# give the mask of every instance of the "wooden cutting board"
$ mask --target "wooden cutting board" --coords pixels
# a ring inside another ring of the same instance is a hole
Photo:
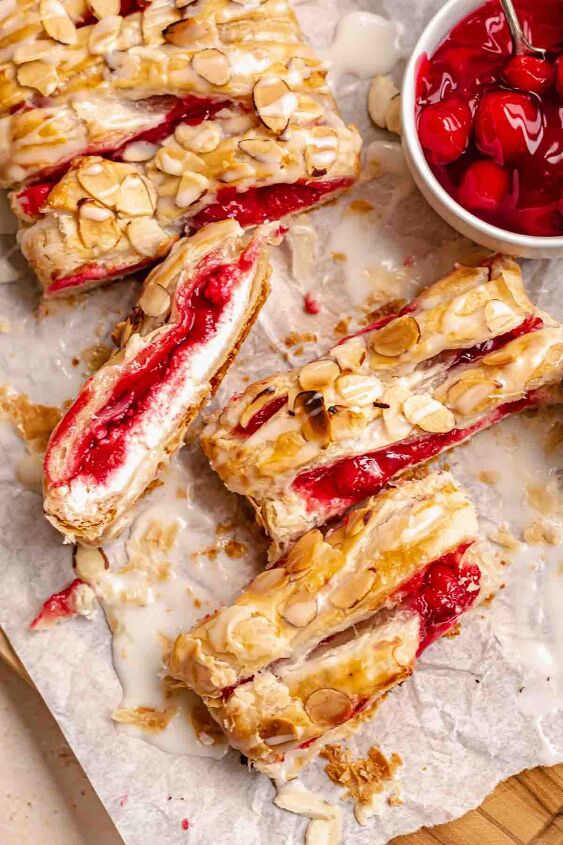
[[[523,772],[500,784],[479,808],[448,824],[421,830],[414,834],[396,838],[390,845],[563,845],[563,765],[546,768],[538,768]],[[31,681],[0,628],[0,654],[29,685]]]

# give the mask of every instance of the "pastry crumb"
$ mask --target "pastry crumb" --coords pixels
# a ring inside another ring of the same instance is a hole
[[[233,559],[237,559],[242,557],[245,553],[247,547],[242,543],[235,540],[231,540],[226,543],[225,547],[225,551],[228,557]]]
[[[383,791],[385,784],[392,780],[398,767],[402,764],[402,759],[398,754],[392,753],[389,760],[377,746],[372,746],[369,750],[366,758],[354,759],[350,750],[339,744],[329,745],[322,749],[319,756],[327,761],[325,771],[331,780],[346,789],[346,797],[363,804],[370,803],[374,795]]]
[[[116,722],[135,726],[144,731],[155,733],[165,729],[177,712],[177,707],[170,707],[163,711],[147,707],[137,707],[135,708],[119,708],[113,711],[112,715],[112,719]]]
[[[0,386],[0,418],[4,418],[10,421],[31,451],[40,452],[45,451],[50,436],[61,416],[61,410],[56,407],[32,403],[26,393],[20,394],[6,386]]]
[[[334,261],[339,262],[343,262],[347,260],[347,256],[345,253],[336,251],[335,252],[331,252],[331,257]]]
[[[313,332],[306,332],[300,333],[293,331],[288,334],[284,340],[284,343],[287,348],[291,348],[304,343],[315,343],[317,340],[317,335]]]
[[[350,318],[341,318],[335,326],[333,331],[335,335],[340,336],[346,336],[349,332],[349,324]]]
[[[461,632],[461,624],[458,622],[449,629],[443,636],[446,638],[454,638],[459,636]]]
[[[563,532],[559,526],[549,523],[542,519],[535,521],[523,530],[523,537],[526,542],[532,545],[548,544],[549,545],[559,545],[563,539]]]
[[[369,213],[374,210],[374,205],[368,201],[360,198],[352,201],[348,204],[345,210],[345,213],[350,214],[365,214]]]
[[[501,476],[499,472],[495,470],[482,470],[477,474],[477,479],[483,483],[490,486],[494,486],[499,481]]]
[[[519,547],[519,542],[510,531],[507,523],[502,523],[489,532],[488,536],[491,541],[507,549],[514,550]]]
[[[80,359],[86,366],[87,371],[91,374],[98,370],[101,366],[107,362],[113,351],[109,346],[101,343],[97,343],[87,347],[80,352]],[[74,363],[75,359],[73,359],[73,365]]]

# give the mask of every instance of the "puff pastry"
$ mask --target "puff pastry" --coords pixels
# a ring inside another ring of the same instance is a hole
[[[45,512],[48,519],[70,540],[95,545],[117,534],[131,517],[134,504],[181,444],[186,431],[208,395],[217,388],[267,295],[269,271],[266,246],[277,237],[274,225],[258,227],[252,235],[244,235],[240,226],[233,220],[209,225],[190,238],[179,241],[165,262],[149,274],[136,307],[126,322],[120,325],[120,349],[85,384],[52,434],[45,457],[44,474]]]
[[[156,0],[139,8],[112,0],[40,0],[19,0],[0,23],[0,43],[5,61],[0,66],[0,139],[0,185],[14,188],[11,204],[21,221],[20,244],[48,295],[74,291],[132,271],[163,256],[189,220],[189,231],[219,219],[236,218],[243,225],[257,225],[318,204],[348,188],[357,176],[361,140],[357,130],[340,120],[326,82],[327,69],[304,39],[287,0],[202,0],[193,4]],[[101,236],[89,233],[93,219]]]
[[[563,328],[532,305],[525,292],[518,265],[510,258],[499,256],[476,268],[459,267],[453,273],[425,290],[401,311],[360,332],[329,350],[322,358],[299,369],[267,378],[248,387],[209,422],[201,441],[212,465],[230,489],[247,496],[256,510],[258,519],[274,541],[274,555],[299,535],[379,490],[396,476],[511,414],[540,404],[561,401],[563,368]]]
[[[477,531],[475,510],[448,473],[439,473],[422,480],[404,482],[377,497],[368,500],[323,534],[316,528],[304,535],[274,567],[256,576],[231,607],[223,608],[176,639],[169,661],[169,672],[200,695],[229,738],[259,769],[275,777],[290,777],[325,743],[350,730],[371,711],[384,692],[411,674],[417,655],[452,626],[475,601],[480,591],[482,550],[474,543]]]

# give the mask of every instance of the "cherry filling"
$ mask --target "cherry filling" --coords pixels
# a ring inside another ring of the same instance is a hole
[[[239,192],[233,187],[223,188],[218,193],[216,202],[204,208],[189,221],[190,228],[197,229],[209,223],[229,218],[235,219],[243,226],[251,226],[279,219],[285,215],[311,207],[322,201],[327,195],[344,189],[353,184],[354,180],[349,177],[335,180],[322,182],[298,181],[294,183],[270,185]]]
[[[155,144],[172,134],[177,125],[182,123],[196,125],[212,118],[218,111],[231,105],[227,100],[216,101],[189,95],[182,98],[154,98],[153,102],[155,110],[162,110],[162,101],[168,102],[172,101],[172,105],[161,121],[156,126],[138,133],[130,137],[116,148],[93,146],[81,152],[80,156],[95,155],[103,155],[111,160],[120,161],[126,148],[130,143],[144,141]],[[55,167],[44,170],[36,178],[36,182],[20,191],[16,196],[24,213],[32,217],[40,216],[42,207],[54,185],[62,178],[69,168],[71,162],[67,161]]]
[[[524,55],[514,55],[509,30],[498,0],[490,0],[458,23],[430,58],[422,56],[418,66],[416,110],[419,138],[429,165],[446,191],[465,208],[484,220],[505,229],[535,236],[557,236],[563,234],[563,94],[562,73],[563,17],[559,0],[515,0],[516,9],[526,34],[534,44],[547,50],[546,60]]]
[[[49,599],[44,602],[40,611],[30,624],[31,629],[38,630],[48,628],[56,624],[63,619],[76,615],[76,606],[75,599],[77,590],[84,582],[79,579],[75,579],[70,585],[60,592],[52,595]]]
[[[476,433],[498,422],[509,415],[534,406],[541,401],[538,390],[528,392],[522,399],[500,405],[467,428],[454,429],[446,434],[429,434],[401,441],[393,446],[387,446],[367,454],[346,458],[329,465],[306,471],[297,476],[291,487],[306,500],[308,511],[322,509],[325,517],[341,512],[368,496],[374,495],[382,489],[398,474],[441,453]]]
[[[252,416],[248,423],[244,426],[239,424],[235,429],[236,434],[245,436],[249,436],[253,434],[287,404],[288,396],[279,396],[263,407]]]
[[[96,411],[85,431],[74,446],[63,478],[55,478],[55,484],[68,483],[78,475],[88,476],[101,484],[115,468],[123,464],[128,446],[128,431],[149,407],[163,384],[181,384],[187,353],[194,347],[208,341],[215,332],[219,321],[237,286],[256,261],[257,243],[251,243],[241,255],[237,263],[230,265],[217,264],[213,258],[204,261],[192,285],[178,292],[175,299],[178,321],[161,339],[140,353],[115,384],[111,396],[103,407]],[[87,386],[62,420],[53,437],[46,456],[45,471],[49,478],[50,456],[73,429],[79,415],[90,400],[92,387]]]

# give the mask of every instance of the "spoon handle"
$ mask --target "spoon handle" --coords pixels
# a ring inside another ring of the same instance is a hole
[[[506,18],[513,42],[514,52],[516,55],[527,54],[533,54],[541,58],[545,58],[545,51],[532,45],[524,33],[519,20],[512,0],[499,0]]]

